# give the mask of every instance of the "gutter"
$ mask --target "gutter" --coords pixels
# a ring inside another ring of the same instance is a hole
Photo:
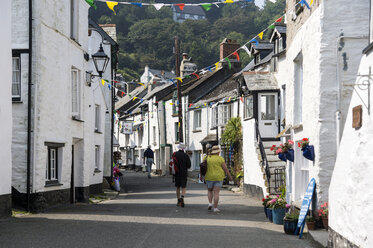
[[[32,109],[31,103],[32,105],[32,98],[31,100],[32,94],[32,0],[28,0],[29,6],[29,50],[28,73],[28,102],[27,109],[28,107],[27,114],[27,170],[26,191],[27,211],[30,211],[30,202],[31,180],[31,131],[32,133],[31,126]]]

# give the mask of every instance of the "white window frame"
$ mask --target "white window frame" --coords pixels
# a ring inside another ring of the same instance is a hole
[[[99,170],[100,166],[100,146],[96,145],[95,146],[95,170]]]
[[[12,59],[12,96],[13,100],[17,100],[20,101],[21,99],[21,57],[19,56],[13,56]],[[18,88],[18,94],[15,94],[14,89],[17,88]],[[17,61],[18,65],[15,64],[15,61]]]
[[[253,100],[254,102],[254,96],[252,95],[247,95],[249,96],[245,96],[244,101],[244,119],[249,119],[254,117],[254,108],[253,110],[254,105]]]
[[[157,137],[156,134],[157,136],[156,131],[156,126],[153,126],[153,145],[156,145],[157,144],[156,139]]]
[[[278,53],[284,50],[283,45],[283,38],[281,37],[279,37],[278,42]]]
[[[101,110],[100,105],[96,104],[95,105],[95,130],[96,132],[100,132],[101,128],[101,117],[100,119]]]
[[[60,173],[62,161],[62,155],[63,149],[62,149],[64,145],[63,143],[59,143],[45,142],[46,148],[47,146],[46,157],[46,163],[45,180],[46,186],[49,185],[53,185],[58,184],[60,176]]]
[[[220,106],[220,110],[221,114],[218,116],[221,116],[220,121],[220,125],[224,126],[225,125],[226,125],[231,118],[232,108],[232,104],[224,104]]]
[[[71,82],[72,92],[71,90],[72,96],[72,116],[75,118],[80,118],[81,100],[81,89],[80,76],[80,72],[78,69],[72,68],[71,73]]]
[[[298,125],[302,124],[302,118],[303,88],[303,63],[302,54],[299,54],[295,60],[294,61],[294,106],[293,121],[294,125]]]
[[[218,126],[219,118],[218,120],[219,114],[219,106],[214,106],[213,108],[212,106],[211,113],[211,127],[214,128],[217,126]]]
[[[70,38],[75,41],[78,42],[79,30],[79,0],[70,0]]]
[[[141,147],[143,142],[144,130],[142,127],[141,129],[139,125],[138,132],[138,143],[139,147]]]
[[[175,133],[175,141],[178,142],[180,141],[179,128],[178,122],[176,122],[174,123]]]
[[[201,130],[201,121],[202,111],[200,110],[196,110],[194,111],[193,126],[193,130]]]

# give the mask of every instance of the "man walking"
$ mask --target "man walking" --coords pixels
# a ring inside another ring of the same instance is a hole
[[[150,180],[151,176],[151,167],[153,163],[154,159],[154,153],[151,148],[151,146],[150,144],[144,153],[144,164],[146,159],[146,164],[148,173],[148,177]]]
[[[180,143],[178,146],[178,150],[175,154],[176,162],[179,169],[179,171],[175,176],[176,195],[178,200],[177,206],[185,207],[184,206],[184,197],[186,192],[187,178],[187,170],[192,167],[191,166],[191,162],[189,156],[184,152],[185,148],[184,144]],[[180,192],[180,187],[181,189],[181,195]]]

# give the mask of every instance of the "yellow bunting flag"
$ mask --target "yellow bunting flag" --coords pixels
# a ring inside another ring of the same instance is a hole
[[[258,34],[258,37],[261,39],[263,39],[263,32],[262,32]]]
[[[234,3],[234,1],[232,0],[226,0],[225,3]]]
[[[104,87],[105,84],[105,80],[102,79],[102,84]]]
[[[137,99],[139,97],[133,97],[133,101]]]
[[[171,102],[170,101],[170,105],[173,105],[175,103]]]
[[[108,8],[112,10],[116,16],[116,13],[114,9],[115,6],[118,5],[118,2],[106,1]]]
[[[217,62],[216,64],[215,62],[215,68],[216,66],[215,70],[218,70],[219,62]]]
[[[178,122],[178,127],[180,127],[180,122]]]
[[[205,106],[208,104],[204,103],[204,107]]]
[[[309,5],[311,6],[313,4],[314,0],[311,0]]]
[[[175,78],[180,81],[182,83],[183,82],[181,78],[179,77]]]

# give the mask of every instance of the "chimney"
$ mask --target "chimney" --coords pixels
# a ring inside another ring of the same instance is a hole
[[[182,54],[183,60],[187,60],[188,58],[188,54],[186,53],[184,53]]]
[[[234,52],[236,50],[240,48],[240,44],[238,44],[236,40],[233,40],[225,38],[220,44],[220,60],[224,59],[226,57],[230,54]],[[228,57],[230,60],[236,62],[236,56],[232,55]]]

